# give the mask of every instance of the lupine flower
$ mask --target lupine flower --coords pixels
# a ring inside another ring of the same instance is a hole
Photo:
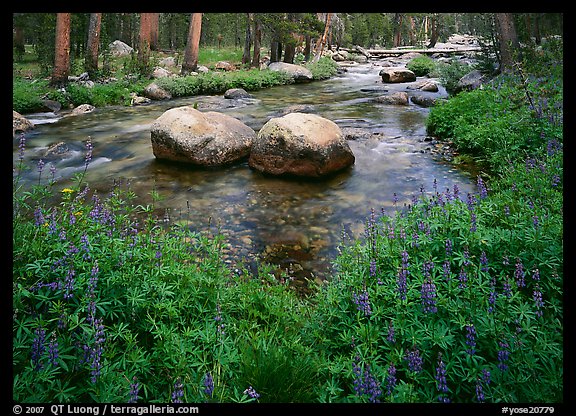
[[[134,376],[131,384],[130,385],[130,397],[128,403],[136,403],[138,399],[139,389],[139,384],[136,376]]]
[[[360,357],[356,356],[353,365],[353,372],[355,376],[354,383],[354,389],[357,396],[365,395],[369,396],[369,401],[374,403],[379,402],[378,398],[381,394],[380,385],[370,372],[370,367],[367,363],[363,369],[358,363]]]
[[[70,299],[74,296],[73,292],[74,290],[75,278],[75,270],[71,267],[70,267],[67,274],[64,287],[65,291],[64,296],[63,294],[64,299]]]
[[[424,313],[437,313],[436,300],[436,287],[431,277],[427,277],[429,278],[422,284],[421,293],[421,300],[423,308]]]
[[[252,386],[250,386],[246,389],[245,389],[243,393],[247,395],[249,397],[254,399],[258,399],[260,396],[261,395],[257,393]]]
[[[216,307],[216,315],[213,320],[217,323],[217,333],[222,336],[226,333],[225,332],[224,329],[225,325],[222,321],[221,308],[219,304],[217,304]]]
[[[35,336],[32,343],[31,357],[35,368],[35,370],[40,370],[43,366],[40,360],[45,350],[45,338],[46,334],[44,329],[41,326],[35,329]]]
[[[102,365],[101,362],[101,358],[103,351],[103,344],[105,340],[104,326],[102,323],[102,319],[94,319],[94,326],[96,330],[94,342],[94,347],[90,350],[91,368],[91,380],[94,384],[99,376]]]
[[[171,397],[172,397],[172,402],[175,403],[182,403],[182,398],[184,394],[183,387],[180,377],[178,377],[175,382],[174,385],[174,390]]]
[[[445,242],[445,248],[446,256],[449,257],[452,255],[453,248],[453,244],[451,240],[449,239],[448,238]]]
[[[54,333],[48,347],[48,362],[54,366],[58,366],[58,362],[59,352],[57,339],[55,334]]]
[[[525,274],[524,272],[523,265],[518,257],[516,264],[514,275],[516,283],[518,287],[523,287],[526,285],[525,282]]]
[[[24,158],[25,146],[26,142],[25,135],[23,134],[21,134],[19,140],[19,161],[22,162]]]
[[[491,381],[491,374],[489,370],[485,369],[483,369],[482,372],[482,378],[481,380],[487,385],[489,385]]]
[[[411,351],[407,351],[404,357],[404,360],[408,361],[408,366],[409,370],[417,373],[421,371],[422,369],[423,360],[420,355],[418,348],[414,345]]]
[[[488,195],[486,186],[481,177],[478,174],[477,179],[477,186],[479,190],[480,194],[480,197],[483,199],[487,197]]]
[[[489,272],[488,261],[485,251],[482,251],[480,258],[480,262],[481,266],[480,270],[484,272]]]
[[[539,269],[535,269],[532,275],[532,279],[535,281],[540,281],[540,276]]]
[[[390,320],[388,328],[387,341],[391,343],[395,343],[395,331],[392,320]]]
[[[497,355],[498,359],[498,363],[497,367],[502,371],[506,371],[509,367],[506,363],[508,361],[509,357],[509,344],[505,341],[500,341],[498,342],[500,349]]]
[[[461,288],[466,288],[468,279],[467,277],[467,273],[464,268],[465,267],[462,267],[458,277],[459,281],[460,282],[458,287]]]
[[[443,274],[447,282],[448,281],[450,280],[451,269],[450,266],[450,260],[445,260],[443,263]]]
[[[494,312],[496,308],[496,304],[497,298],[498,295],[494,286],[492,286],[491,289],[489,296],[489,301],[488,299],[489,304],[488,311],[489,313],[493,313]]]
[[[89,163],[90,163],[92,159],[92,155],[93,147],[91,140],[91,137],[88,137],[85,147],[86,147],[85,164],[87,167]]]
[[[504,293],[507,298],[510,298],[512,295],[512,286],[510,282],[510,278],[507,276],[506,275],[503,287]]]
[[[481,381],[478,379],[476,383],[476,398],[478,401],[478,402],[482,403],[485,401],[485,397]]]
[[[437,399],[441,402],[447,403],[451,401],[443,395],[449,392],[446,379],[446,367],[442,359],[441,352],[438,355],[438,364],[436,368],[436,372],[435,376],[436,382],[436,387],[440,394]]]
[[[214,388],[214,383],[213,378],[210,372],[207,372],[205,376],[204,381],[204,385],[205,387],[204,392],[207,396],[212,397]]]
[[[368,294],[368,292],[365,288],[360,294],[353,292],[352,297],[353,297],[353,301],[357,306],[357,310],[363,312],[365,316],[370,316],[372,312]]]
[[[34,212],[35,221],[35,225],[38,226],[45,224],[45,219],[42,213],[42,211],[40,207],[37,207]]]
[[[536,286],[533,292],[533,301],[534,299],[536,309],[535,314],[538,318],[543,316],[543,311],[541,310],[544,305],[544,303],[542,299],[542,294],[540,288],[538,284],[536,284]]]
[[[468,345],[468,347],[466,351],[467,352],[471,355],[475,354],[476,350],[475,348],[476,346],[476,331],[474,326],[471,322],[465,326],[466,332],[466,345]]]
[[[388,374],[386,378],[386,383],[387,395],[391,395],[396,385],[397,380],[396,377],[396,369],[393,363],[391,363],[388,368],[387,373],[388,371]]]

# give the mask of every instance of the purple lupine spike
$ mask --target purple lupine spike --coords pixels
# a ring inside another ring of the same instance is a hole
[[[450,402],[450,399],[444,395],[449,392],[446,379],[446,366],[442,359],[442,355],[440,352],[438,355],[438,364],[436,368],[436,372],[435,376],[436,382],[436,386],[439,393],[438,400],[441,402],[446,403]]]
[[[32,361],[34,365],[35,370],[40,370],[43,366],[40,360],[46,348],[45,343],[46,331],[40,326],[35,329],[35,336],[32,343],[31,355]]]
[[[475,354],[476,350],[475,348],[476,346],[476,330],[473,323],[470,323],[465,326],[466,332],[466,344],[468,347],[466,351],[467,353],[471,355]]]
[[[140,387],[136,376],[134,376],[130,385],[130,397],[128,403],[137,403],[138,399],[139,389]]]
[[[506,371],[509,367],[508,368],[507,362],[509,358],[509,344],[504,340],[500,340],[498,343],[500,349],[499,350],[497,355],[498,359],[498,363],[497,367],[502,371]]]
[[[525,274],[523,265],[520,259],[518,258],[517,257],[514,275],[517,286],[518,287],[524,287],[526,286],[525,279]]]
[[[386,383],[387,395],[391,395],[396,385],[397,380],[396,377],[396,369],[393,363],[392,363],[388,366],[387,370],[388,374],[386,378]]]
[[[436,291],[436,287],[431,277],[428,277],[426,281],[422,284],[421,293],[421,300],[423,308],[423,313],[437,313],[436,301],[436,297],[437,295]]]
[[[418,373],[422,370],[423,360],[417,347],[414,344],[412,350],[406,352],[405,357],[404,355],[404,360],[408,361],[408,366],[409,370]]]
[[[250,386],[246,389],[245,389],[243,393],[247,395],[249,397],[254,399],[258,399],[260,396],[260,394],[256,392],[256,390],[251,386]]]
[[[204,387],[204,392],[208,397],[212,397],[214,389],[214,381],[212,376],[210,372],[207,372],[204,379],[204,383],[205,389]]]
[[[352,295],[353,301],[357,306],[357,310],[363,312],[365,316],[370,316],[372,312],[369,297],[368,292],[365,287],[362,292],[358,294],[354,291]]]
[[[390,320],[388,328],[388,333],[386,338],[388,342],[393,343],[395,343],[395,331],[392,320]]]
[[[184,394],[183,387],[180,377],[178,377],[175,382],[174,385],[174,389],[171,397],[172,399],[172,403],[182,403],[182,398]]]

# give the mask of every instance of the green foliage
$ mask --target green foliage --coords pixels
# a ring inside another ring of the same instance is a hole
[[[424,56],[417,57],[411,60],[406,64],[406,68],[414,73],[417,77],[423,76],[427,76],[431,74],[435,68],[436,64],[434,60],[426,55],[422,55]]]
[[[433,75],[439,77],[443,85],[450,94],[453,94],[457,89],[457,85],[459,80],[474,69],[473,67],[456,59],[453,59],[449,62],[438,62],[434,71],[432,71]]]
[[[48,92],[48,81],[30,81],[20,78],[15,78],[13,81],[13,110],[22,114],[38,111],[42,108],[42,102],[41,97]]]
[[[338,69],[338,65],[335,61],[328,57],[322,57],[316,62],[312,62],[306,65],[305,66],[312,72],[313,80],[320,80],[327,79],[335,75]]]
[[[561,364],[563,360],[562,289],[563,276],[562,185],[558,180],[563,176],[561,147],[555,142],[548,150],[540,149],[540,159],[511,165],[503,178],[492,183],[488,193],[485,183],[479,180],[479,192],[464,199],[449,188],[445,192],[421,193],[414,204],[405,210],[368,219],[366,241],[343,241],[336,264],[338,272],[330,282],[319,290],[316,309],[306,328],[307,342],[317,346],[324,365],[325,380],[332,380],[326,387],[332,394],[323,396],[325,401],[370,401],[370,395],[379,391],[378,400],[388,402],[438,402],[442,397],[454,402],[561,402],[563,388]],[[438,391],[436,378],[439,356],[445,365],[447,391]],[[422,360],[421,369],[410,369],[409,354],[416,348]],[[366,380],[368,373],[378,381],[378,389],[358,390]],[[359,363],[370,370],[361,378],[352,369]],[[395,383],[389,383],[389,365],[395,366]],[[484,393],[483,401],[476,395],[479,382]],[[467,329],[468,324],[474,327],[473,345]],[[354,299],[358,294],[365,294],[365,300]],[[490,374],[489,383],[484,380],[486,370]]]
[[[171,93],[173,97],[177,97],[190,96],[202,94],[220,94],[231,88],[242,88],[248,91],[252,91],[273,86],[286,84],[291,82],[290,78],[279,72],[264,70],[253,69],[249,70],[228,72],[211,72],[172,78],[161,78],[156,81],[157,84]]]

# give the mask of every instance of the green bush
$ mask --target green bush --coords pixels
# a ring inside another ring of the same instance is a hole
[[[428,56],[419,56],[411,60],[406,64],[406,68],[414,73],[418,77],[431,75],[430,74],[435,70],[436,64],[434,60]]]
[[[22,114],[35,112],[41,110],[43,106],[41,97],[49,91],[48,85],[47,81],[30,81],[20,78],[15,78],[13,81],[13,110]]]

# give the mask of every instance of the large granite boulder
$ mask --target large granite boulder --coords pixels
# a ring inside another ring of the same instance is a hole
[[[343,169],[355,163],[355,158],[338,125],[330,120],[314,114],[304,113],[290,113],[284,116],[270,119],[260,130],[252,145],[249,160],[250,167],[267,174],[309,177],[321,177]]]
[[[379,72],[379,76],[382,78],[382,82],[387,83],[398,83],[411,82],[416,81],[416,77],[415,73],[410,70],[403,67],[385,67]]]
[[[16,137],[17,133],[24,133],[35,128],[35,125],[25,117],[19,113],[13,110],[13,137]]]
[[[311,71],[307,68],[303,66],[299,65],[282,62],[273,62],[268,65],[268,70],[274,71],[281,72],[290,76],[296,82],[300,82],[309,81],[313,80],[313,75]]]
[[[170,109],[165,112],[151,124],[151,138],[153,153],[157,159],[183,162],[206,167],[228,165],[248,157],[252,143],[256,136],[256,132],[237,119],[221,113],[211,111],[207,112],[202,112],[190,106],[185,106]]]

